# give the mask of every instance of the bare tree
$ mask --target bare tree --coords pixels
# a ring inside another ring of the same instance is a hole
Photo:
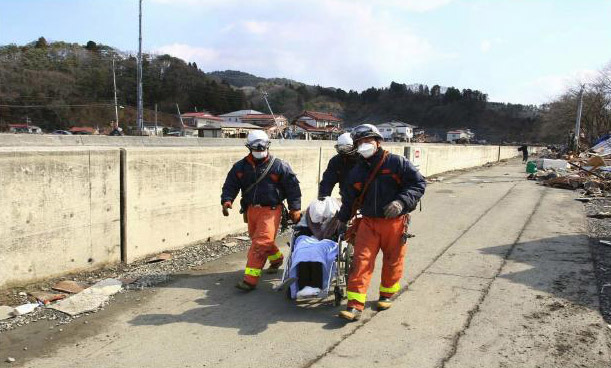
[[[611,132],[611,63],[610,63],[600,71],[595,79],[584,84],[583,109],[581,123],[581,130],[589,144],[604,134]],[[579,90],[582,82],[573,87],[569,88],[566,93],[542,107],[541,126],[539,137],[544,140],[565,141],[573,128],[577,110]]]

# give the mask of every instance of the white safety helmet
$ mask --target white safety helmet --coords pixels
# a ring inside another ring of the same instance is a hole
[[[352,138],[350,133],[342,133],[338,138],[337,142],[335,146],[336,149],[339,154],[351,154],[355,152]]]
[[[264,131],[260,130],[251,130],[248,135],[246,145],[250,149],[256,151],[263,151],[269,148],[270,140],[268,136]]]

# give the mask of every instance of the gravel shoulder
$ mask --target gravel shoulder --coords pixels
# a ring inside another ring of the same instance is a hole
[[[600,311],[607,324],[611,324],[611,246],[600,242],[601,240],[606,241],[611,241],[611,218],[601,219],[587,217],[588,233],[590,237],[590,249],[592,253],[600,301]],[[587,214],[592,215],[603,212],[607,212],[611,211],[611,197],[605,197],[592,200],[585,205]]]
[[[62,280],[71,280],[89,286],[103,279],[112,278],[124,281],[124,287],[121,293],[137,290],[141,290],[171,281],[172,275],[195,268],[224,256],[242,251],[248,248],[250,241],[244,240],[244,234],[237,234],[215,242],[202,242],[177,250],[164,252],[171,254],[171,259],[158,262],[149,262],[154,257],[149,257],[130,264],[118,264],[95,270],[71,274],[23,286],[0,290],[0,304],[14,307],[26,303],[35,303],[36,299],[30,293],[41,291],[50,292],[53,285]],[[83,316],[98,312],[98,310],[73,317],[53,309],[41,307],[31,313],[0,321],[0,336],[5,332],[39,321],[52,321],[57,326],[66,324]],[[111,305],[117,296],[111,298]]]

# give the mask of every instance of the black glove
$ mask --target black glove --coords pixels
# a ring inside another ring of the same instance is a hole
[[[222,212],[225,217],[229,216],[229,211],[227,210],[232,208],[232,203],[228,201],[227,201],[222,204]]]

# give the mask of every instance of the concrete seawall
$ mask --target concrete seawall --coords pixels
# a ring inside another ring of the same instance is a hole
[[[228,218],[223,217],[220,210],[221,188],[228,172],[234,163],[245,156],[245,148],[214,148],[130,148],[126,150],[127,175],[126,202],[127,233],[126,258],[128,262],[165,249],[174,249],[197,241],[220,238],[228,234],[244,231],[246,227],[239,212],[239,198]],[[317,193],[320,147],[304,147],[298,150],[275,149],[274,154],[290,163],[299,178],[305,206]]]
[[[72,271],[96,267],[120,261],[120,250],[119,151],[115,149],[41,149],[0,150],[0,286],[11,283],[31,281]]]
[[[104,147],[81,144],[62,146],[55,141],[43,147],[3,147],[0,139],[0,287],[27,282],[88,268],[124,261],[129,262],[164,250],[180,248],[195,242],[216,239],[247,229],[236,205],[227,219],[220,212],[220,190],[230,167],[247,153],[240,140],[225,140],[226,148],[210,143],[188,147],[147,147],[143,144],[122,144],[113,137],[94,137],[113,143]],[[393,153],[404,155],[417,164],[425,176],[453,170],[479,166],[518,155],[517,146],[478,146],[409,144],[384,144]],[[290,164],[301,182],[303,209],[316,197],[318,180],[328,161],[335,153],[332,142],[286,142],[272,144],[272,153]],[[129,137],[141,142],[151,138],[145,137]],[[196,139],[177,138],[183,141],[200,141]]]

